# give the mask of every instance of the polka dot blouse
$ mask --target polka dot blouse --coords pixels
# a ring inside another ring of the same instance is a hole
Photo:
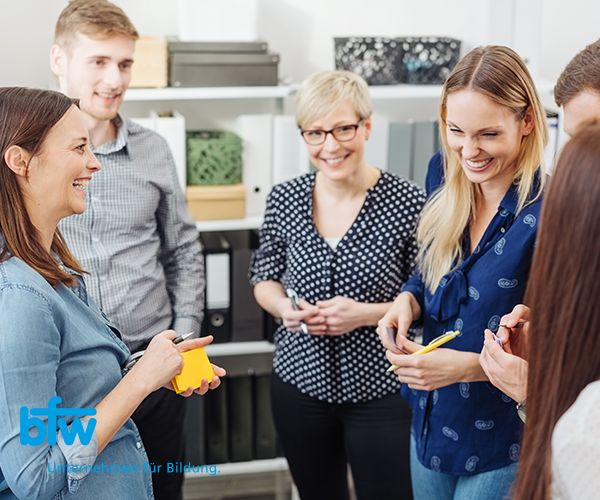
[[[250,268],[250,280],[253,285],[266,280],[280,281],[284,288],[292,288],[310,303],[338,296],[348,297],[358,302],[377,303],[393,301],[412,271],[417,250],[414,234],[418,216],[425,200],[423,191],[413,184],[390,173],[383,172],[376,184],[368,190],[365,201],[356,219],[334,250],[318,232],[313,222],[312,199],[316,173],[310,173],[274,187],[268,198],[264,221],[260,234],[260,244]],[[282,324],[275,334],[274,370],[284,381],[292,384],[305,394],[331,403],[362,402],[378,398],[399,391],[400,385],[396,377],[385,372],[388,364],[374,327],[362,327],[340,336],[314,336],[287,330]]]

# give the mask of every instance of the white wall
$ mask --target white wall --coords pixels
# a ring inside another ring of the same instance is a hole
[[[463,40],[464,49],[487,43],[511,43],[523,52],[531,52],[542,76],[554,79],[572,56],[586,44],[599,37],[600,2],[588,0],[492,0],[257,0],[259,5],[258,32],[281,57],[281,74],[298,81],[311,72],[333,67],[333,37],[349,35],[392,35],[436,34],[453,36]],[[0,5],[0,85],[25,85],[46,87],[52,81],[47,62],[47,53],[52,40],[55,19],[67,0],[1,0]],[[173,0],[115,0],[130,16],[142,34],[173,35],[177,33],[177,2]],[[536,8],[531,13],[532,1]]]

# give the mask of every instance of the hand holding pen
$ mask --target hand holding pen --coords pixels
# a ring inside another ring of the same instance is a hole
[[[530,321],[530,309],[523,304],[519,304],[508,314],[501,317],[499,330],[495,334],[489,330],[485,330],[490,333],[498,344],[507,352],[523,358],[526,358],[527,339]]]
[[[130,356],[127,361],[126,365],[122,371],[123,375],[127,374],[145,353],[145,349],[140,351],[137,351]],[[173,344],[178,344],[192,336],[194,332],[189,332],[183,335],[180,335],[173,339]]]
[[[409,355],[413,356],[420,355],[428,353],[453,339],[457,337],[461,331],[455,330],[446,333],[436,338],[426,345],[414,352]],[[387,372],[393,372],[401,367],[395,365],[391,365],[387,370]],[[395,339],[395,332],[393,328],[388,327],[391,332],[389,333],[392,334],[393,332]]]
[[[173,389],[171,381],[177,375],[181,373],[184,361],[181,353],[187,351],[208,346],[213,340],[212,336],[197,338],[188,338],[189,334],[177,338],[175,330],[165,330],[155,335],[141,355],[136,353],[135,358],[129,360],[127,370],[124,376],[134,383],[138,383],[140,387],[148,394],[162,387]],[[217,388],[220,383],[220,377],[224,376],[226,371],[212,363],[213,371],[215,375],[211,381],[203,381],[201,387],[195,390],[191,388],[179,395],[187,397],[194,393],[203,394],[209,390]],[[173,343],[176,339],[177,344]]]
[[[299,298],[296,292],[290,288],[286,288],[286,294],[290,299],[292,304],[292,308],[296,311],[301,310],[299,302]],[[299,323],[300,328],[303,333],[308,334],[309,332],[307,324],[301,320]]]

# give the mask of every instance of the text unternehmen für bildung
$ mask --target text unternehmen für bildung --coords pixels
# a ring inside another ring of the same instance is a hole
[[[85,464],[48,464],[47,469],[48,473],[103,474],[127,474],[138,473],[142,471],[148,471],[152,473],[164,472],[169,473],[189,473],[204,474],[210,476],[214,476],[220,474],[217,465],[194,465],[190,462],[186,463],[178,461],[161,464],[156,464],[148,462],[141,464],[113,463],[97,462],[91,465]]]

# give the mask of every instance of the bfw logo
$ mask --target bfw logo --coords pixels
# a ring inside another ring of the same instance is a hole
[[[95,417],[87,419],[87,427],[84,429],[84,422],[81,417],[90,417],[96,414],[96,408],[57,408],[62,401],[61,397],[55,396],[49,399],[47,408],[29,408],[25,406],[20,407],[20,443],[24,445],[39,445],[46,441],[51,445],[55,445],[57,441],[57,426],[66,445],[72,445],[77,436],[82,445],[87,445],[91,442],[97,421]],[[74,416],[70,428],[65,417]],[[37,432],[34,436],[30,436],[30,431],[33,427]],[[47,424],[40,417],[48,416]]]

